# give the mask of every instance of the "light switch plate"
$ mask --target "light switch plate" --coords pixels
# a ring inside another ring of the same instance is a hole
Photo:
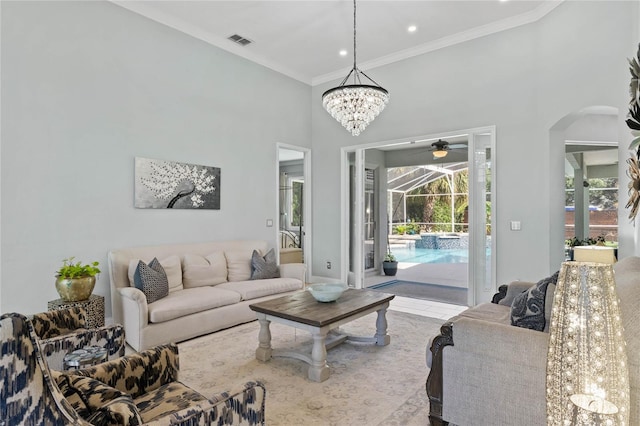
[[[521,222],[519,221],[511,221],[510,223],[510,227],[512,231],[520,231],[521,229]]]

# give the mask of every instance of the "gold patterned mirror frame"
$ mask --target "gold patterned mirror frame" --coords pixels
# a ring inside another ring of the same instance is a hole
[[[629,159],[627,159],[628,169],[627,174],[630,179],[628,186],[628,191],[629,199],[625,208],[631,208],[629,215],[629,219],[634,223],[637,214],[640,202],[640,88],[639,84],[640,74],[640,43],[635,57],[629,60],[630,67],[631,79],[629,88],[630,98],[629,110],[626,122],[632,133],[633,139],[629,147],[632,153]]]

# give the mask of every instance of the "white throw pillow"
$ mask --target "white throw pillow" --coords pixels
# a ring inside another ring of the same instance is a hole
[[[163,259],[159,259],[159,261],[166,274],[168,279],[169,289],[170,293],[174,291],[183,289],[182,276],[182,268],[179,256],[170,256]],[[134,286],[134,274],[140,260],[147,263],[152,259],[132,259],[129,263],[128,274],[130,286]]]
[[[227,282],[227,262],[223,251],[216,251],[204,257],[200,255],[192,254],[186,254],[183,258],[183,282],[184,288],[192,288],[204,286],[209,286]]]
[[[228,277],[228,282],[246,281],[250,279],[251,275],[251,262],[253,249],[248,249],[250,250],[225,251],[225,255],[227,263]]]

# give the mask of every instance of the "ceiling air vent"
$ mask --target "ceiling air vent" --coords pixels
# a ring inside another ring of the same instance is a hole
[[[245,46],[251,43],[252,43],[252,41],[237,34],[231,35],[233,36],[228,37],[228,39],[242,46]]]

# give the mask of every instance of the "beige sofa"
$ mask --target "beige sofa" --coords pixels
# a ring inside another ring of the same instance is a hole
[[[251,256],[254,248],[264,255],[268,249],[266,241],[227,241],[205,243],[151,246],[119,249],[108,254],[113,318],[114,322],[123,324],[127,343],[139,351],[164,343],[181,341],[257,319],[255,313],[249,309],[250,304],[299,291],[304,288],[305,265],[301,264],[280,265],[280,278],[250,280],[251,270]],[[139,260],[149,263],[155,257],[160,261],[169,279],[169,295],[152,303],[148,303],[143,292],[132,285],[133,272]]]
[[[442,326],[440,335],[433,338],[427,350],[427,363],[430,368],[426,388],[430,403],[430,425],[435,426],[453,424],[460,426],[476,426],[515,425],[546,426],[546,367],[549,333],[513,326],[510,322],[510,303],[515,296],[535,283],[515,282],[509,285],[505,297],[500,304],[486,303],[471,308],[452,318]],[[614,265],[615,277],[627,345],[631,398],[630,425],[640,425],[640,315],[640,257],[630,257],[621,260]]]

